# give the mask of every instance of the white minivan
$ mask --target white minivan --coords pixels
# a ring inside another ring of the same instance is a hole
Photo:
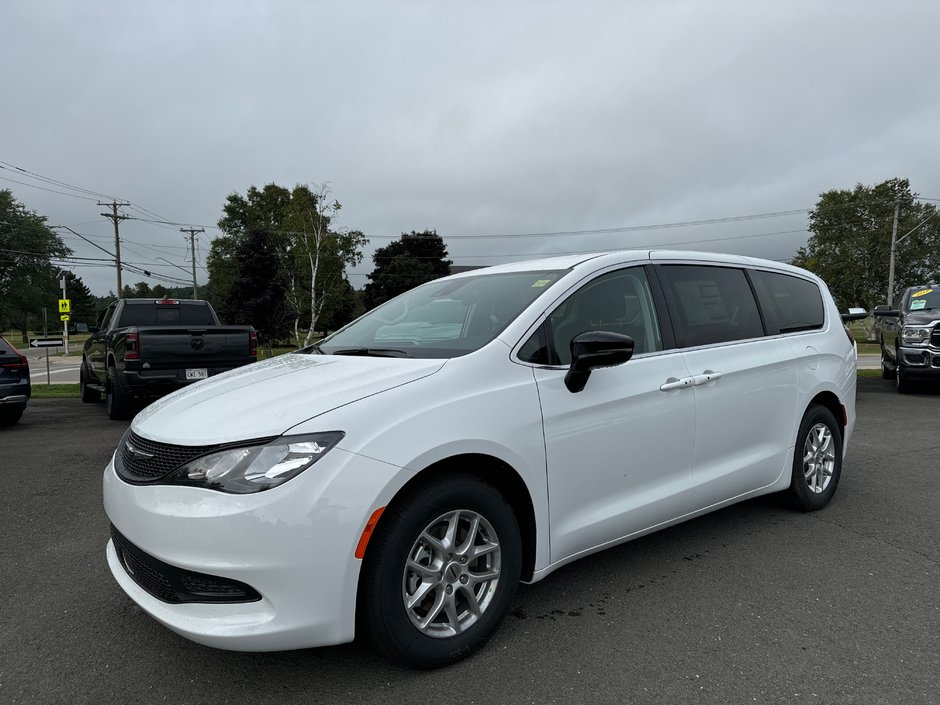
[[[785,490],[803,511],[824,508],[836,490],[855,419],[856,348],[824,283],[812,274],[789,265],[738,256],[672,251],[628,251],[568,256],[491,267],[431,281],[387,302],[312,347],[204,380],[154,403],[136,417],[103,475],[104,505],[112,527],[106,555],[115,579],[133,600],[165,626],[197,642],[231,650],[279,650],[343,643],[365,630],[388,657],[422,668],[456,662],[486,642],[506,613],[518,582],[535,582],[580,557],[748,498]]]

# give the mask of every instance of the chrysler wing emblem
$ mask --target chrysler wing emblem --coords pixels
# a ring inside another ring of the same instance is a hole
[[[129,442],[125,442],[125,446],[127,450],[134,458],[142,460],[152,459],[154,455],[146,452],[139,449],[134,446]]]

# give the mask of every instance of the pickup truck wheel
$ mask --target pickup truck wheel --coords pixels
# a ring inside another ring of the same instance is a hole
[[[842,430],[831,411],[823,406],[813,404],[807,409],[800,426],[795,449],[790,492],[796,506],[804,511],[815,511],[826,506],[834,494],[841,475],[843,449]]]
[[[902,394],[907,394],[911,392],[913,387],[908,375],[904,372],[900,363],[897,363],[895,370],[895,385],[898,392]]]
[[[892,368],[888,366],[885,354],[884,348],[882,345],[881,352],[881,369],[882,379],[889,380],[894,378],[894,372]]]
[[[106,407],[109,417],[113,420],[125,420],[131,417],[132,413],[131,404],[131,399],[122,389],[114,367],[108,369],[106,385]]]
[[[87,380],[86,365],[84,361],[80,368],[80,393],[82,402],[87,403],[91,403],[100,401],[100,392],[87,388]]]

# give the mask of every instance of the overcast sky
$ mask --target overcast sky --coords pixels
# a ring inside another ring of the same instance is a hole
[[[405,231],[435,228],[444,237],[455,264],[491,264],[545,253],[662,245],[711,250],[787,259],[807,239],[805,214],[673,228],[545,237],[478,238],[482,236],[632,227],[806,209],[826,190],[906,176],[916,193],[940,199],[940,2],[717,2],[233,2],[5,0],[0,28],[0,161],[77,186],[124,199],[176,222],[214,226],[226,195],[253,185],[327,182],[343,206],[339,223],[372,238],[366,259],[350,273],[353,285],[360,289],[373,265],[368,253]],[[10,178],[73,193],[0,168],[0,183],[30,208],[113,249],[113,231],[95,203],[11,182]],[[126,220],[121,228],[124,258],[166,275],[187,275],[154,259],[158,255],[188,269],[185,243],[177,228]],[[99,296],[114,288],[114,268],[75,268]],[[81,257],[106,256],[67,232],[66,243]],[[217,230],[209,227],[201,240],[201,263]],[[125,284],[143,279],[125,272]]]

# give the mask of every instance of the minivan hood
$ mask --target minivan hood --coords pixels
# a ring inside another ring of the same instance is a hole
[[[153,403],[135,417],[132,426],[134,432],[151,440],[182,445],[201,445],[230,442],[279,435],[297,424],[336,408],[428,376],[441,369],[446,360],[387,358],[298,354],[286,354],[270,360],[241,367],[187,387]]]

